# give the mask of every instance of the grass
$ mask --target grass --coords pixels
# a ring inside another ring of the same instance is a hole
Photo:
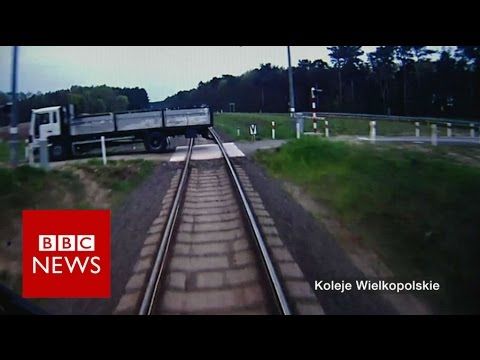
[[[221,113],[215,115],[215,126],[231,136],[235,139],[244,140],[250,140],[249,129],[250,124],[257,124],[257,139],[271,139],[271,122],[276,121],[276,139],[286,139],[295,138],[295,125],[288,114],[243,113]],[[330,136],[347,135],[353,135],[364,136],[369,135],[369,120],[363,119],[332,117],[328,117]],[[389,121],[376,121],[376,131],[378,136],[400,135],[411,136],[415,136],[415,127],[413,123]],[[429,136],[431,132],[429,124],[421,124],[420,131],[422,136]],[[306,119],[304,123],[304,131],[309,132],[313,132],[313,123],[311,119]],[[446,136],[447,132],[445,127],[438,127],[439,136]],[[318,120],[318,131],[324,133],[324,121]],[[453,129],[454,133],[468,135],[468,130],[463,130]],[[237,129],[240,129],[240,136],[237,136]]]
[[[9,146],[10,146],[8,142],[0,140],[0,164],[3,163],[7,163],[9,160]],[[25,144],[23,141],[19,141],[18,150],[18,157],[21,161],[24,157],[25,151]]]
[[[249,127],[252,123],[257,125],[257,134],[256,139],[271,138],[271,125],[272,121],[276,121],[276,139],[284,139],[293,138],[295,135],[294,128],[288,114],[273,114],[251,113],[222,113],[220,114],[215,114],[214,121],[215,126],[236,139],[246,140],[250,140],[251,136],[249,134]],[[240,129],[240,136],[237,136],[237,129]]]
[[[480,214],[480,168],[461,165],[435,155],[413,150],[401,150],[384,147],[380,149],[369,144],[351,144],[343,142],[331,142],[316,138],[302,138],[288,143],[277,151],[260,151],[256,157],[274,175],[296,183],[308,191],[313,198],[326,204],[335,211],[339,218],[356,232],[367,246],[375,250],[400,279],[439,281],[443,290],[438,293],[424,295],[438,313],[480,313],[479,287],[480,279],[480,230],[477,225]]]
[[[152,173],[154,166],[153,162],[140,159],[132,160],[109,160],[105,167],[100,159],[92,159],[87,162],[74,165],[75,167],[84,171],[92,177],[101,187],[111,190],[111,196],[112,206],[115,207],[121,203],[127,194],[137,186],[147,177]]]
[[[53,170],[49,172],[40,169],[27,166],[13,168],[0,167],[0,260],[19,260],[21,256],[21,212],[25,209],[49,209],[74,208],[83,201],[83,189],[78,179],[70,172]],[[0,265],[0,281],[15,291],[19,292],[21,287],[21,278],[10,273]]]
[[[10,274],[4,267],[1,261],[19,261],[21,254],[21,210],[26,209],[60,209],[64,208],[87,209],[96,207],[96,203],[90,203],[86,195],[87,190],[85,184],[74,172],[72,168],[46,171],[41,169],[28,166],[20,166],[16,168],[0,167],[0,281],[18,293],[21,289],[21,279],[18,275]],[[152,171],[154,166],[152,162],[140,160],[124,161],[110,161],[105,167],[100,160],[92,159],[86,163],[73,166],[84,170],[102,189],[111,189],[109,200],[113,207],[119,205],[128,193],[143,181]]]

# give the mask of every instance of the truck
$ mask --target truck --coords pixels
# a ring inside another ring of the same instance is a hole
[[[32,110],[30,123],[28,145],[33,153],[37,153],[41,141],[46,141],[48,146],[50,160],[55,161],[69,159],[101,145],[101,138],[104,137],[106,146],[112,146],[135,142],[143,142],[147,152],[158,153],[167,151],[171,137],[183,135],[188,138],[199,136],[209,139],[209,127],[213,126],[213,113],[208,106],[186,109],[173,109],[143,110],[76,115],[72,104],[65,106],[54,106]]]

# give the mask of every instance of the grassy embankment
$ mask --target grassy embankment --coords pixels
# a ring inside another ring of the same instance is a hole
[[[105,167],[100,159],[92,159],[85,163],[80,163],[73,166],[74,169],[78,169],[85,172],[89,178],[94,179],[95,182],[99,184],[101,188],[110,190],[110,202],[113,209],[121,203],[126,195],[139,185],[142,181],[152,173],[154,166],[153,162],[140,159],[130,160],[109,160]]]
[[[106,167],[99,160],[93,159],[85,163],[73,165],[57,170],[53,169],[47,172],[41,169],[27,166],[20,166],[14,169],[7,167],[5,163],[8,159],[8,145],[0,141],[0,210],[1,214],[0,219],[0,282],[20,292],[21,229],[21,210],[26,209],[60,209],[65,208],[86,209],[104,207],[116,208],[130,191],[140,184],[152,171],[154,166],[152,162],[140,160],[126,161],[110,161]],[[99,203],[97,195],[100,191],[104,194]]]
[[[258,131],[257,139],[271,139],[271,122],[276,121],[276,139],[287,139],[295,137],[295,131],[294,124],[288,114],[243,113],[222,113],[214,115],[214,123],[216,127],[230,135],[235,139],[244,140],[250,140],[249,129],[249,125],[255,123]],[[365,136],[369,135],[369,120],[360,119],[329,117],[329,128],[330,136],[347,135],[354,135]],[[377,121],[376,126],[377,135],[382,136],[398,135],[415,136],[415,128],[413,123],[397,122]],[[429,136],[431,131],[428,125],[421,124],[420,129],[422,136]],[[305,131],[309,132],[313,131],[312,120],[305,120]],[[318,121],[318,131],[324,133],[324,121]],[[446,136],[446,128],[440,126],[438,129],[440,136]],[[240,129],[240,137],[237,136],[237,128]],[[467,135],[467,130],[463,130],[462,133]],[[454,130],[454,134],[459,132],[459,130]]]
[[[375,251],[394,272],[398,278],[410,280],[432,280],[441,282],[442,291],[437,294],[430,294],[425,298],[437,311],[443,313],[480,312],[480,262],[480,230],[478,226],[480,215],[480,168],[457,163],[447,158],[444,150],[434,148],[431,152],[374,146],[367,144],[351,144],[343,142],[331,142],[316,138],[305,138],[290,142],[277,151],[264,151],[257,153],[257,159],[275,176],[283,178],[299,185],[316,200],[332,209],[339,218],[358,235],[364,245]]]

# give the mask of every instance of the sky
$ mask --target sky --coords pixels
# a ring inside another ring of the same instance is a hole
[[[268,63],[287,68],[287,53],[286,46],[153,46],[146,47],[118,46],[99,46],[95,47],[79,46],[21,46],[18,53],[18,91],[26,93],[46,92],[69,88],[73,85],[88,86],[104,84],[117,87],[145,87],[151,101],[159,101],[182,90],[188,90],[196,87],[200,81],[207,81],[216,76],[220,77],[225,74],[237,76],[264,63]],[[319,59],[329,62],[327,46],[291,46],[292,65],[296,65],[300,59],[314,60]],[[11,91],[11,73],[12,47],[0,46],[0,91]],[[375,50],[376,46],[363,46],[365,53]],[[443,47],[431,47],[439,50]],[[366,60],[366,54],[362,57]]]

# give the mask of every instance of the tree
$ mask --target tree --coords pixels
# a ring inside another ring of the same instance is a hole
[[[128,109],[129,101],[127,96],[122,95],[118,95],[115,99],[115,103],[113,109],[113,111],[125,111]]]
[[[409,67],[414,61],[414,46],[396,46],[395,51],[396,59],[400,62],[403,82],[403,115],[407,115],[408,111],[407,110],[407,87],[408,77],[407,72]]]
[[[0,105],[2,105],[6,104],[9,100],[9,96],[3,92],[0,91]]]
[[[299,60],[298,65],[299,69],[304,69],[308,71],[312,66],[313,65],[311,61],[306,59],[302,59],[304,60]]]
[[[95,113],[103,113],[107,111],[107,107],[104,100],[100,98],[97,98],[94,102],[92,112]]]
[[[376,50],[368,55],[369,59],[374,76],[380,88],[381,97],[383,106],[383,112],[387,114],[389,91],[389,84],[393,77],[394,72],[395,68],[394,57],[394,46],[380,46]]]
[[[343,103],[343,90],[342,73],[345,68],[349,70],[350,76],[354,71],[358,69],[358,66],[361,61],[359,58],[363,53],[360,46],[333,46],[328,48],[330,57],[334,66],[337,70],[338,77],[339,105],[340,107]],[[354,99],[354,91],[353,78],[351,75],[351,79],[352,99]]]
[[[456,55],[462,58],[462,57],[468,60],[468,61],[472,66],[473,64],[473,68],[472,70],[476,71],[480,71],[480,46],[458,46],[457,48]]]
[[[362,62],[360,57],[361,51],[360,47],[329,47],[332,66],[322,60],[301,59],[293,69],[296,85],[296,107],[300,111],[311,111],[311,86],[317,86],[323,89],[319,103],[322,111],[362,112],[367,113],[391,113],[396,115],[407,114],[421,116],[436,116],[441,103],[448,104],[447,98],[454,98],[454,106],[450,106],[451,116],[464,117],[480,117],[478,99],[480,95],[479,67],[475,65],[478,60],[478,47],[469,48],[461,47],[457,51],[457,61],[453,61],[452,56],[442,55],[437,61],[431,58],[432,51],[424,46],[399,47],[395,46],[381,46],[368,56],[368,63]],[[256,112],[285,112],[284,105],[288,100],[288,74],[286,69],[266,64],[261,65],[239,76],[225,75],[201,82],[195,89],[181,91],[165,99],[158,106],[172,108],[196,106],[207,103],[215,111],[222,109],[226,111],[230,102],[235,102],[237,111]]]

